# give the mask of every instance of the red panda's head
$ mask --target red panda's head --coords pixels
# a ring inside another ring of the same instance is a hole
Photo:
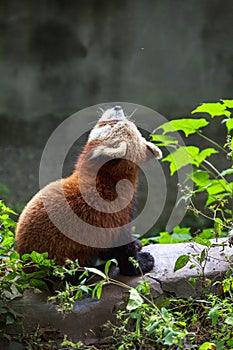
[[[100,212],[106,212],[110,213],[121,212],[125,207],[128,214],[130,213],[132,208],[134,195],[137,185],[138,172],[144,162],[150,157],[161,158],[162,154],[159,148],[152,143],[147,141],[141,134],[134,123],[127,118],[119,105],[107,110],[106,110],[90,133],[88,140],[81,155],[80,156],[76,165],[76,173],[78,176],[79,189],[85,201]]]
[[[111,158],[126,158],[134,162],[141,163],[147,160],[148,155],[147,150],[149,150],[155,157],[159,159],[162,157],[162,151],[152,143],[147,141],[141,134],[134,123],[126,117],[121,106],[116,106],[105,111],[100,119],[89,135],[88,142],[90,152],[89,155],[89,159],[94,159],[103,156]]]

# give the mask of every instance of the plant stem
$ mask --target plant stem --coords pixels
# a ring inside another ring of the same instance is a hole
[[[198,131],[197,133],[198,135],[214,145],[221,150],[226,153],[228,153],[225,149],[216,142],[205,135],[201,133],[203,132]]]
[[[207,168],[204,164],[200,164],[200,168],[205,169],[203,170],[209,173],[215,178],[216,178],[216,174],[209,169],[208,170],[208,166]]]
[[[190,204],[192,208],[191,210],[193,209],[194,211],[204,217],[213,221],[215,221],[215,219],[214,218],[207,215],[197,209],[194,204],[192,200],[190,198]],[[225,228],[229,230],[230,229],[232,228],[222,223],[220,224],[225,227]]]
[[[218,176],[222,178],[222,180],[224,180],[227,184],[228,182],[225,178],[219,171],[215,166],[208,161],[207,160],[203,160],[204,164],[205,163],[215,171]],[[223,186],[224,189],[228,192],[229,192],[229,188]]]

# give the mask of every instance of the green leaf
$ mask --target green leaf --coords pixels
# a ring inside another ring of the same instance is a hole
[[[164,319],[169,320],[170,316],[170,314],[168,310],[166,309],[168,308],[162,307],[161,310],[161,314],[163,318]]]
[[[223,222],[220,218],[216,218],[214,224],[214,228],[216,233],[219,235],[221,234],[224,226],[223,227]]]
[[[207,148],[201,151],[198,147],[194,146],[183,146],[171,153],[161,161],[166,162],[166,161],[170,162],[170,171],[172,176],[176,171],[189,164],[192,164],[197,166],[198,167],[205,159],[213,154],[218,153],[218,151],[213,148]]]
[[[23,282],[29,279],[42,279],[46,277],[47,277],[49,271],[42,270],[38,270],[30,273],[24,273],[20,279],[21,282]]]
[[[186,146],[188,147],[183,146],[174,152],[171,153],[161,161],[166,162],[170,162],[170,172],[172,176],[176,171],[189,164],[193,164],[197,165],[197,164],[194,158],[199,154],[199,148],[194,146]]]
[[[30,255],[31,258],[33,262],[40,264],[43,263],[44,259],[43,255],[37,252],[33,251]]]
[[[138,292],[135,288],[131,288],[130,290],[130,294],[128,303],[126,308],[129,312],[130,311],[134,310],[138,308],[143,304],[143,300],[139,293]]]
[[[200,187],[207,186],[209,183],[209,178],[210,176],[208,172],[200,170],[197,170],[191,174],[191,178],[194,183],[198,186]]]
[[[168,244],[172,242],[172,238],[171,235],[167,232],[160,232],[160,236],[159,237],[155,237],[155,239],[154,240],[159,243],[162,244]]]
[[[233,174],[233,168],[230,168],[223,170],[221,173],[222,176],[224,177],[224,176]]]
[[[8,236],[10,237],[5,237],[2,243],[1,243],[3,247],[7,247],[9,249],[13,246],[15,242],[14,237],[12,237]]]
[[[207,253],[206,249],[203,249],[200,256],[199,262],[202,263],[205,259],[207,257]]]
[[[85,270],[100,276],[104,279],[108,278],[107,277],[104,273],[96,268],[89,267],[85,267]]]
[[[3,222],[7,221],[9,219],[9,215],[5,213],[6,214],[4,214],[0,216],[0,220]]]
[[[201,233],[200,232],[199,237],[203,238],[204,239],[210,239],[215,238],[215,236],[213,232],[213,229],[211,228],[206,228],[208,229],[203,229]]]
[[[97,298],[100,299],[101,297],[103,284],[99,284],[99,285],[96,292]]]
[[[22,262],[26,262],[30,257],[30,254],[26,253],[27,254],[23,254],[21,257],[21,259],[24,261]]]
[[[172,243],[177,243],[190,241],[188,240],[192,239],[192,236],[189,234],[181,233],[177,234],[179,233],[174,233],[170,236],[172,236]]]
[[[14,317],[10,315],[9,314],[6,318],[6,325],[10,325],[14,323],[15,321]]]
[[[154,330],[156,330],[157,329],[159,325],[159,321],[155,321],[149,329],[148,332],[148,333],[150,336],[152,332],[153,334]]]
[[[31,279],[30,281],[30,285],[35,288],[39,288],[41,290],[48,290],[48,286],[47,286],[46,282],[43,281],[38,279]]]
[[[210,206],[209,205],[217,200],[220,200],[227,196],[232,195],[232,188],[231,183],[229,183],[224,179],[215,179],[211,180],[208,173],[203,171],[197,170],[191,174],[191,178],[198,188],[196,192],[200,192],[207,191],[208,195],[208,200],[207,198],[206,206]],[[225,171],[224,170],[223,175],[226,175],[228,172],[231,173],[230,169],[229,169]]]
[[[112,260],[108,260],[105,265],[105,275],[108,276],[110,266],[113,262],[117,267],[118,263],[116,259],[110,259]]]
[[[211,242],[207,239],[202,238],[199,236],[197,237],[196,237],[192,240],[195,240],[193,241],[201,245],[209,247],[211,246]]]
[[[182,332],[173,330],[170,330],[166,335],[164,338],[164,344],[169,346],[173,346],[172,345],[177,343],[177,340],[178,336],[183,335],[183,336],[186,335]]]
[[[180,234],[188,234],[190,233],[190,229],[192,228],[188,227],[183,227],[177,226],[173,229],[173,233]]]
[[[217,324],[219,313],[219,305],[217,304],[209,311],[208,315],[211,319],[212,323],[212,326],[216,326]]]
[[[232,107],[233,109],[233,100],[221,100],[226,107],[231,109]]]
[[[226,121],[226,126],[229,133],[233,128],[233,119],[232,118],[227,120]]]
[[[227,345],[228,345],[230,349],[232,349],[233,343],[233,339],[231,338],[227,340]]]
[[[208,198],[206,204],[206,206],[208,206],[212,203],[216,201],[218,199],[222,199],[227,196],[232,195],[232,190],[228,183],[224,180],[223,179],[219,179],[217,180],[209,180],[209,185],[205,186],[207,187],[205,188],[208,194]]]
[[[102,290],[104,283],[104,281],[102,281],[98,283],[95,287],[92,292],[92,298],[94,298],[95,294],[99,300],[101,298]]]
[[[8,281],[10,281],[14,279],[16,279],[14,278],[18,275],[17,272],[12,272],[10,273],[6,275],[5,275],[4,279]]]
[[[184,242],[189,240],[193,237],[190,234],[190,227],[185,227],[181,228],[180,226],[176,226],[173,230],[173,232],[171,236],[172,238],[172,243]]]
[[[216,149],[212,148],[207,148],[203,150],[199,153],[199,154],[195,156],[195,161],[196,161],[199,166],[205,159],[213,154],[219,153],[218,152]]]
[[[5,307],[1,307],[0,305],[0,315],[3,314],[9,313],[8,312],[8,311]]]
[[[208,342],[204,342],[199,348],[199,350],[214,350],[216,349],[216,345],[213,343]]]
[[[15,261],[19,259],[20,257],[20,256],[17,252],[13,251],[10,255],[10,259],[11,261]]]
[[[17,216],[19,215],[14,211],[8,207],[2,202],[0,200],[0,211],[3,212],[10,213],[14,215],[18,215]]]
[[[190,259],[188,255],[183,255],[179,256],[175,263],[174,269],[174,273],[175,272],[180,269],[187,265],[187,263],[188,263]]]
[[[151,137],[151,141],[156,142],[156,145],[161,146],[168,147],[166,146],[177,145],[178,143],[178,139],[177,141],[174,137],[165,135],[156,135],[152,134]]]
[[[225,321],[226,324],[233,326],[233,317],[231,316],[230,316],[226,318]]]
[[[191,112],[192,114],[197,113],[206,113],[210,114],[212,118],[217,116],[221,116],[226,115],[224,116],[230,117],[231,113],[225,108],[227,108],[226,105],[223,104],[219,102],[215,103],[204,103],[199,106]]]
[[[160,232],[160,236],[153,239],[153,242],[157,242],[161,244],[165,244],[176,243],[187,241],[191,239],[192,238],[189,232],[190,230],[190,228],[181,228],[178,226],[173,229],[173,233],[171,234],[167,232]]]
[[[18,318],[22,317],[22,314],[18,313],[18,312],[11,308],[9,308],[8,311],[14,318],[16,320]]]
[[[215,195],[220,193],[224,191],[227,191],[229,194],[230,195],[232,194],[232,190],[228,183],[224,180],[223,179],[219,179],[217,180],[211,180],[210,184],[207,188],[207,192],[211,195]]]
[[[209,123],[206,119],[202,118],[198,119],[188,118],[184,118],[182,119],[172,120],[161,125],[157,128],[155,130],[157,131],[162,129],[163,131],[163,135],[172,132],[180,131],[184,132],[185,136],[187,137],[191,134],[192,134],[196,133],[199,129],[204,127],[208,125]]]

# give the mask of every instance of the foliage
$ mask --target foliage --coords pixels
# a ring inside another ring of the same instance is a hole
[[[41,254],[35,252],[24,256],[20,260],[18,253],[14,251],[14,230],[16,225],[12,217],[17,214],[2,202],[0,202],[0,322],[1,326],[0,331],[0,335],[4,336],[8,338],[5,328],[10,325],[20,326],[21,316],[10,306],[10,302],[17,297],[23,294],[26,289],[33,288],[35,292],[37,292],[42,289],[47,289],[47,285],[44,280],[49,276],[50,268],[55,265],[53,262],[47,259],[47,253]],[[40,269],[31,273],[26,273],[22,268],[31,268],[32,266]]]
[[[216,236],[215,229],[213,228],[206,228],[202,230],[194,230],[194,232],[191,232],[191,227],[183,227],[177,226],[173,229],[172,233],[165,231],[160,232],[159,236],[155,237],[151,237],[143,238],[141,240],[143,246],[156,243],[165,244],[178,243],[182,243],[192,241],[203,242],[203,240],[207,240],[214,239]],[[219,237],[225,237],[227,233],[223,232],[219,232]]]
[[[145,245],[155,243],[166,244],[175,243],[179,243],[188,241],[192,239],[192,237],[190,233],[190,229],[189,227],[185,227],[181,228],[182,227],[178,226],[173,229],[173,233],[171,234],[165,231],[166,232],[160,232],[160,235],[157,237],[148,238],[144,238],[141,240],[143,245]]]
[[[125,310],[119,311],[117,315],[117,326],[107,323],[113,330],[112,343],[119,349],[147,349],[152,347],[155,349],[164,349],[169,348],[183,349],[183,340],[188,333],[186,330],[186,323],[174,317],[170,311],[165,307],[158,308],[152,300],[148,298],[148,294],[150,294],[149,286],[147,285],[146,290],[146,294],[141,292],[141,296],[134,291],[130,293],[129,299]],[[131,307],[132,303],[135,307]]]
[[[105,271],[103,272],[96,268],[86,267],[81,269],[77,262],[67,261],[68,266],[62,267],[57,266],[54,270],[54,276],[58,276],[62,280],[66,279],[67,276],[77,276],[77,270],[79,273],[79,282],[72,286],[69,282],[65,281],[65,288],[58,290],[56,290],[55,294],[49,297],[49,301],[51,301],[57,305],[57,310],[64,313],[68,313],[73,310],[74,303],[76,300],[81,298],[85,295],[91,294],[91,297],[100,299],[102,293],[102,289],[104,285],[108,284],[113,282],[109,276],[109,268],[112,263],[117,264],[116,260],[113,259],[106,262],[105,267]]]
[[[41,327],[38,325],[35,330],[35,331],[30,334],[29,334],[25,332],[22,336],[20,340],[20,342],[26,345],[26,349],[31,350],[56,350],[60,348],[61,338],[61,337],[58,330],[53,328],[49,326],[45,327]]]
[[[187,179],[191,180],[194,185],[194,190],[184,184],[179,184],[183,200],[189,205],[189,209],[197,216],[201,215],[213,221],[213,229],[216,236],[223,235],[232,228],[233,208],[233,183],[232,179],[233,169],[232,161],[233,157],[233,143],[231,133],[233,126],[233,121],[231,111],[233,107],[233,100],[222,100],[221,102],[213,103],[204,103],[192,111],[196,118],[184,118],[167,122],[155,129],[156,134],[152,134],[152,141],[156,142],[160,147],[163,146],[168,148],[172,151],[163,159],[163,163],[168,161],[171,175],[191,164],[193,168],[192,173],[187,174]],[[211,139],[204,131],[209,124],[211,124],[213,118],[216,118],[220,121],[220,128],[222,124],[225,128],[225,139],[223,145],[218,144],[216,141]],[[194,134],[200,138],[198,145],[179,145],[178,141],[172,134],[178,131],[183,132],[186,138]],[[197,209],[196,203],[199,196],[205,193],[206,199],[205,208],[201,209]],[[209,162],[209,157],[218,154],[218,160],[221,156],[221,162],[214,160]],[[227,164],[226,168],[220,169],[214,163]],[[208,114],[212,117],[210,121],[202,116]],[[204,147],[200,146],[202,139],[204,143]],[[200,117],[196,116],[197,113],[202,113]],[[156,133],[162,132],[161,135]],[[220,117],[224,117],[220,120]]]
[[[109,340],[112,347],[118,349],[126,350],[131,349],[185,349],[215,349],[220,350],[232,348],[233,343],[231,335],[233,331],[233,308],[231,299],[232,291],[232,278],[230,282],[226,279],[222,284],[228,286],[224,293],[224,297],[211,294],[204,299],[172,299],[166,300],[158,306],[147,296],[151,294],[148,285],[144,291],[140,291],[140,300],[137,296],[132,300],[137,300],[138,305],[134,309],[129,308],[131,301],[131,294],[125,309],[118,311],[117,318],[117,325],[108,322],[108,327],[112,328],[113,334]],[[109,349],[109,345],[101,349]]]

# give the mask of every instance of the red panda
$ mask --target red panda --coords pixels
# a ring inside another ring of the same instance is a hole
[[[137,190],[137,182],[139,167],[148,159],[148,148],[153,156],[159,159],[162,155],[158,147],[144,139],[134,123],[127,118],[119,105],[105,111],[96,125],[91,131],[87,142],[77,161],[73,174],[66,178],[51,183],[36,194],[26,206],[19,219],[16,231],[16,250],[21,255],[35,251],[40,253],[47,252],[50,259],[54,259],[58,264],[64,265],[67,259],[74,260],[78,259],[80,266],[94,266],[98,258],[105,260],[111,258],[116,258],[121,274],[130,275],[138,275],[140,271],[147,272],[152,269],[155,260],[148,252],[141,252],[141,244],[132,238],[129,226],[131,219],[134,204],[133,197]],[[121,189],[120,195],[118,185],[120,180],[128,180]],[[129,260],[130,256],[138,261],[139,267],[134,266]]]

